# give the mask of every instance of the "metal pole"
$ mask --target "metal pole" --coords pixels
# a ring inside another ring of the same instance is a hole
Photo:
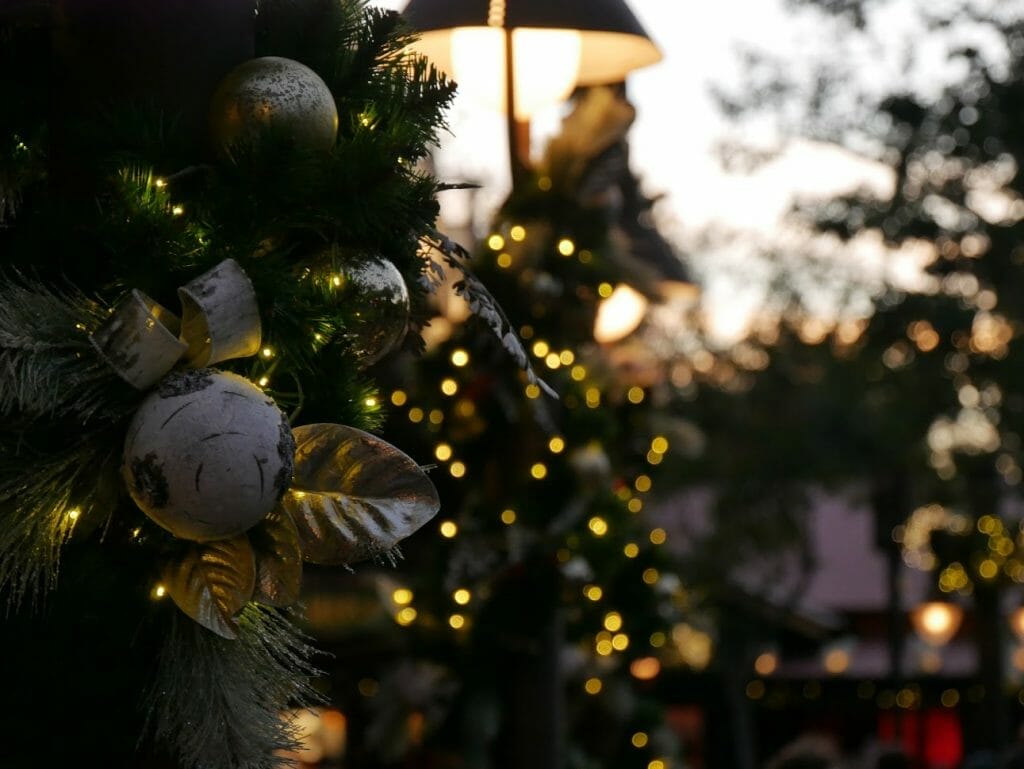
[[[529,122],[516,120],[515,75],[515,56],[513,48],[513,28],[505,28],[505,81],[506,95],[505,104],[510,167],[513,190],[520,185],[526,173],[529,150]]]

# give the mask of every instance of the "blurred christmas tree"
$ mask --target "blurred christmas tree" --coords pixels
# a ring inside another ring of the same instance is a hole
[[[420,377],[400,372],[387,396],[394,408],[387,434],[410,446],[426,431],[431,442],[421,448],[439,463],[433,476],[445,500],[441,521],[412,542],[408,556],[415,565],[406,578],[379,583],[400,634],[387,640],[411,658],[402,675],[390,671],[370,687],[382,734],[375,747],[391,759],[415,756],[415,743],[464,766],[543,767],[615,764],[643,766],[673,757],[677,747],[661,724],[662,708],[644,703],[688,598],[664,548],[666,534],[643,514],[660,480],[674,465],[675,424],[663,408],[673,391],[655,351],[621,343],[642,321],[647,304],[664,301],[664,292],[694,293],[673,250],[647,221],[651,205],[629,169],[626,134],[635,112],[618,88],[582,90],[545,158],[511,193],[479,247],[475,272],[501,302],[557,398],[550,397],[544,384],[517,373],[499,346],[475,333],[469,307],[450,296],[427,330],[428,350]]]
[[[3,676],[14,709],[4,721],[2,752],[11,763],[240,768],[276,766],[272,751],[292,745],[293,729],[280,718],[285,707],[315,701],[313,650],[292,625],[304,562],[341,565],[392,556],[394,545],[437,512],[437,493],[416,462],[367,431],[381,427],[382,405],[370,366],[403,345],[417,349],[429,285],[421,238],[432,237],[439,183],[414,168],[439,130],[454,88],[425,61],[402,52],[410,40],[397,14],[368,9],[362,2],[53,0],[17,0],[0,8],[0,223],[0,586],[10,615],[4,631]],[[469,295],[487,302],[476,283]]]

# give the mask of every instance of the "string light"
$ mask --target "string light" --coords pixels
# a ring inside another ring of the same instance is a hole
[[[649,643],[652,648],[660,648],[664,646],[667,641],[667,637],[665,633],[660,631],[656,631],[649,637]]]
[[[166,186],[166,182],[163,178],[158,178],[154,180],[154,185],[158,188],[162,189]]]
[[[594,695],[598,694],[602,688],[602,683],[600,679],[596,678],[588,678],[584,685],[584,689],[587,694]]]
[[[432,409],[429,414],[429,420],[431,424],[435,425],[439,425],[443,422],[444,416],[443,412],[439,409]]]
[[[410,604],[415,596],[409,588],[396,588],[392,593],[392,600],[396,605],[403,606]]]
[[[422,409],[418,407],[414,407],[409,410],[408,417],[411,422],[417,423],[421,422],[424,418],[424,413]]]
[[[471,591],[465,588],[459,588],[453,592],[453,600],[460,605],[467,605],[471,599]]]
[[[440,389],[445,396],[454,396],[458,390],[458,383],[453,379],[447,378],[441,381]]]
[[[398,624],[403,626],[407,626],[414,622],[418,613],[412,606],[406,606],[395,614],[395,619]]]
[[[635,732],[631,738],[631,744],[638,749],[645,747],[648,743],[648,737],[646,733],[642,732]]]
[[[399,407],[403,406],[407,401],[407,395],[404,391],[400,390],[395,390],[391,395],[391,402],[394,406]]]
[[[572,256],[575,251],[575,245],[571,239],[563,238],[558,243],[557,247],[558,251],[562,256],[567,257]]]
[[[596,585],[588,585],[584,587],[583,592],[584,596],[589,600],[595,602],[599,601],[603,595],[603,591],[601,587]]]
[[[490,249],[494,251],[499,251],[504,248],[505,244],[504,238],[499,234],[495,233],[488,237],[487,244]]]
[[[634,487],[638,492],[643,493],[647,492],[651,489],[652,481],[650,477],[646,475],[639,475],[634,482]]]
[[[513,225],[510,229],[509,234],[512,240],[518,242],[522,242],[526,237],[526,229],[520,225]]]
[[[540,480],[544,479],[547,475],[548,471],[547,467],[543,463],[537,462],[532,465],[530,472],[531,476],[535,479]]]
[[[514,510],[510,509],[506,509],[502,511],[500,517],[501,521],[506,525],[512,525],[515,521],[517,516]]]
[[[607,522],[602,518],[594,515],[588,522],[588,528],[595,536],[600,537],[606,535],[609,529]]]
[[[658,465],[662,462],[664,458],[664,454],[655,452],[656,451],[652,450],[647,453],[646,459],[648,463],[654,466]]]
[[[660,759],[656,759],[649,762],[647,769],[666,769],[666,765],[664,761]]]
[[[602,282],[598,287],[597,291],[601,298],[606,298],[610,297],[613,292],[613,288],[611,284],[606,282]]]
[[[377,398],[373,396],[365,398],[364,403],[367,408],[375,408],[378,404]]]
[[[561,358],[559,354],[554,352],[549,352],[545,357],[545,365],[552,370],[557,370],[562,364]]]
[[[435,457],[440,461],[444,462],[450,459],[453,453],[452,447],[446,443],[441,443],[436,446],[434,452]]]
[[[457,613],[451,615],[448,620],[449,625],[454,629],[460,629],[464,627],[465,623],[465,617],[462,615]]]
[[[557,436],[550,439],[548,443],[548,449],[553,453],[557,454],[562,452],[565,447],[565,442],[563,438]]]
[[[642,574],[642,580],[649,585],[654,585],[658,580],[660,575],[657,569],[651,567],[644,570]]]
[[[542,340],[539,340],[533,344],[532,349],[533,354],[538,358],[542,358],[546,356],[550,350],[550,347],[548,343]]]
[[[595,387],[589,387],[585,392],[585,400],[587,407],[594,409],[600,406],[601,398],[600,390]]]
[[[669,447],[668,440],[663,436],[658,436],[651,440],[651,450],[656,453],[663,454],[667,452]]]
[[[450,520],[446,520],[441,522],[439,529],[442,536],[450,539],[455,537],[458,532],[458,527],[456,523]]]
[[[630,513],[639,513],[643,506],[643,503],[641,499],[634,497],[629,500],[627,504],[627,508]]]
[[[633,405],[641,403],[645,397],[644,389],[638,386],[632,386],[627,393],[627,398]]]
[[[498,267],[504,269],[511,267],[513,261],[511,255],[505,252],[501,252],[497,257],[496,262]]]
[[[457,460],[450,465],[449,471],[452,476],[456,478],[462,478],[466,473],[466,467],[464,463]]]
[[[623,551],[624,555],[628,558],[636,558],[639,553],[639,546],[635,543],[629,543],[624,546]]]
[[[167,593],[166,587],[161,584],[157,584],[152,591],[152,595],[154,599],[160,599],[164,597]]]
[[[535,399],[539,397],[541,393],[540,387],[535,384],[531,383],[526,386],[524,391],[527,398],[531,399]]]
[[[451,361],[454,366],[458,367],[462,367],[468,364],[470,358],[468,352],[463,349],[457,349],[451,353]]]
[[[261,351],[261,355],[265,358],[269,359],[274,356],[274,352],[272,348],[268,346],[264,346]]]
[[[614,650],[611,640],[607,639],[600,639],[595,644],[595,650],[598,655],[603,656],[610,656]]]
[[[649,538],[652,544],[657,545],[663,544],[666,540],[667,536],[665,530],[660,528],[656,528],[650,532]]]
[[[652,680],[660,673],[661,667],[659,660],[654,657],[643,657],[635,660],[630,664],[630,672],[637,680]]]
[[[180,205],[176,205],[172,207],[172,214],[175,216],[179,216],[183,215],[184,211],[184,207]]]
[[[612,610],[606,614],[603,621],[604,628],[610,632],[616,632],[620,630],[623,623],[621,614]]]
[[[545,192],[551,190],[553,184],[551,178],[547,176],[540,176],[537,181],[537,185],[540,190]]]
[[[570,350],[563,350],[559,355],[560,362],[566,366],[571,365],[575,361],[575,357],[574,353]]]
[[[341,275],[335,275],[331,277],[331,282],[334,287],[339,287],[342,285],[343,279]]]
[[[589,264],[592,260],[593,256],[592,252],[586,249],[579,250],[578,257],[577,257],[580,263],[585,264]]]
[[[270,380],[267,376],[262,376],[258,381],[258,385],[262,388],[266,388],[269,384]]]
[[[80,509],[76,507],[69,510],[68,509],[67,516],[71,521],[76,521],[81,513]]]
[[[617,633],[612,639],[612,645],[615,650],[619,651],[623,651],[627,649],[629,645],[629,637],[624,633]]]
[[[578,382],[583,381],[586,377],[587,373],[585,367],[581,365],[574,365],[570,372],[570,375],[573,380]]]

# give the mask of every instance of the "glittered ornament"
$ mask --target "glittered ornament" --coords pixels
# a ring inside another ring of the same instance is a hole
[[[327,85],[313,70],[294,60],[278,57],[263,57],[250,60],[238,66],[224,78],[213,97],[210,112],[211,133],[216,146],[228,153],[237,143],[256,140],[262,130],[272,129],[289,135],[299,147],[310,150],[328,151],[333,145],[338,131],[338,115],[334,99]]]
[[[343,285],[344,299],[352,309],[352,320],[346,332],[352,348],[357,354],[362,365],[369,366],[381,359],[401,342],[406,332],[409,316],[409,294],[401,274],[392,262],[380,257],[373,257],[345,269]]]
[[[243,377],[209,368],[171,373],[142,403],[129,426],[123,454],[123,473],[133,500],[150,518],[177,537],[201,542],[237,536],[263,519],[282,497],[292,477],[295,445],[287,419],[271,398]]]

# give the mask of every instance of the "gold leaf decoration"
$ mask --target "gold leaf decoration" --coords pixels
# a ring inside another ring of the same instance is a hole
[[[270,606],[285,607],[294,604],[299,600],[302,572],[302,557],[297,528],[290,516],[279,507],[269,514],[255,527],[247,533],[254,550],[256,574],[253,600]]]
[[[247,537],[242,535],[234,538],[193,545],[179,561],[169,564],[164,575],[164,585],[177,606],[192,619],[218,635],[230,639],[237,638],[237,627],[233,618],[253,596],[256,573],[253,550]]]
[[[304,559],[317,564],[350,564],[386,552],[422,526],[439,511],[440,501],[432,482],[415,462],[395,447],[372,435],[354,428],[333,424],[313,424],[294,428],[293,433],[296,445],[294,481],[280,503],[296,523]]]

